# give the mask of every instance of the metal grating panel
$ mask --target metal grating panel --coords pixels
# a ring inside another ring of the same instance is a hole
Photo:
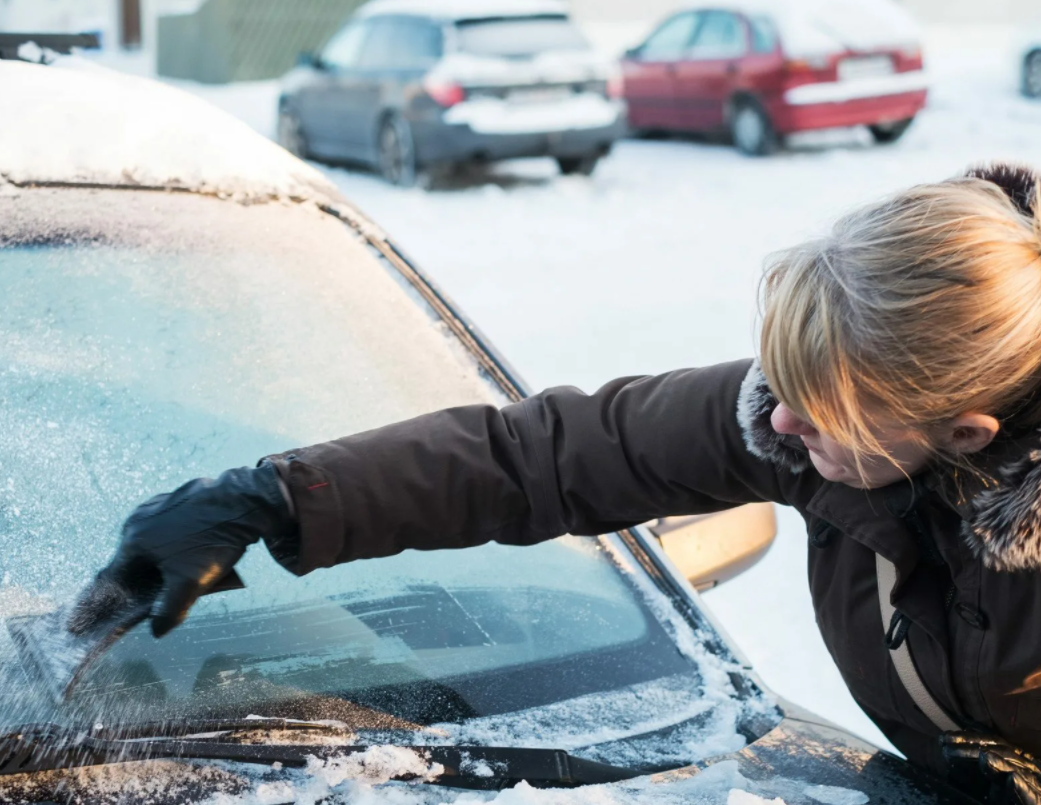
[[[160,17],[158,21],[158,71],[160,75],[209,83],[268,79],[280,76],[292,67],[299,53],[319,50],[364,0],[208,0],[195,14]]]

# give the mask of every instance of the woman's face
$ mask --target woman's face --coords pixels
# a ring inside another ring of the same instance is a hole
[[[893,426],[874,429],[873,435],[887,452],[888,456],[863,457],[859,471],[853,451],[840,445],[794,413],[783,404],[778,404],[771,417],[771,425],[778,434],[800,437],[808,450],[811,461],[818,472],[827,480],[841,483],[857,488],[869,489],[883,487],[920,472],[927,465],[932,452],[914,439],[914,433],[908,428]]]

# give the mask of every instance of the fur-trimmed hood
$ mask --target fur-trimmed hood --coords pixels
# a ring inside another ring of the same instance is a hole
[[[969,547],[991,569],[1006,571],[1041,571],[1041,432],[1034,431],[1024,438],[1004,441],[983,454],[981,478],[962,484],[960,502],[955,506],[963,518],[962,535]],[[747,449],[758,458],[793,473],[813,471],[808,452],[800,440],[778,434],[772,428],[770,417],[778,404],[757,361],[753,363],[741,386],[737,409],[737,416]]]

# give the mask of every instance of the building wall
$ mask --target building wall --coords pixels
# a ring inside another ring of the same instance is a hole
[[[0,0],[0,30],[23,32],[58,32],[63,33],[86,32],[100,33],[104,47],[118,44],[118,0]]]
[[[23,32],[59,32],[64,33],[97,32],[101,34],[103,49],[118,49],[120,39],[119,20],[120,0],[0,0],[0,30]],[[141,0],[142,28],[142,49],[155,50],[157,17],[167,14],[189,14],[197,9],[203,0]]]

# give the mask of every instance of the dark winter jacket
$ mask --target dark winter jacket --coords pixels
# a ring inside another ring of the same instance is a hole
[[[991,480],[961,480],[935,471],[885,489],[865,491],[826,481],[811,467],[805,447],[773,432],[768,419],[777,403],[756,364],[745,361],[657,376],[618,379],[590,396],[572,388],[555,388],[500,410],[489,406],[459,407],[274,458],[292,491],[300,521],[300,543],[282,558],[297,574],[355,559],[391,555],[406,549],[462,548],[493,541],[525,546],[565,534],[600,534],[663,516],[711,512],[754,500],[794,506],[806,520],[810,540],[809,579],[820,632],[855,699],[895,744],[913,760],[939,770],[936,729],[915,706],[898,677],[884,642],[875,571],[875,551],[895,563],[899,576],[891,601],[911,623],[906,636],[920,673],[935,699],[963,726],[993,730],[1026,750],[1041,753],[1041,438],[1035,431],[1017,439],[1005,434],[980,459]]]

